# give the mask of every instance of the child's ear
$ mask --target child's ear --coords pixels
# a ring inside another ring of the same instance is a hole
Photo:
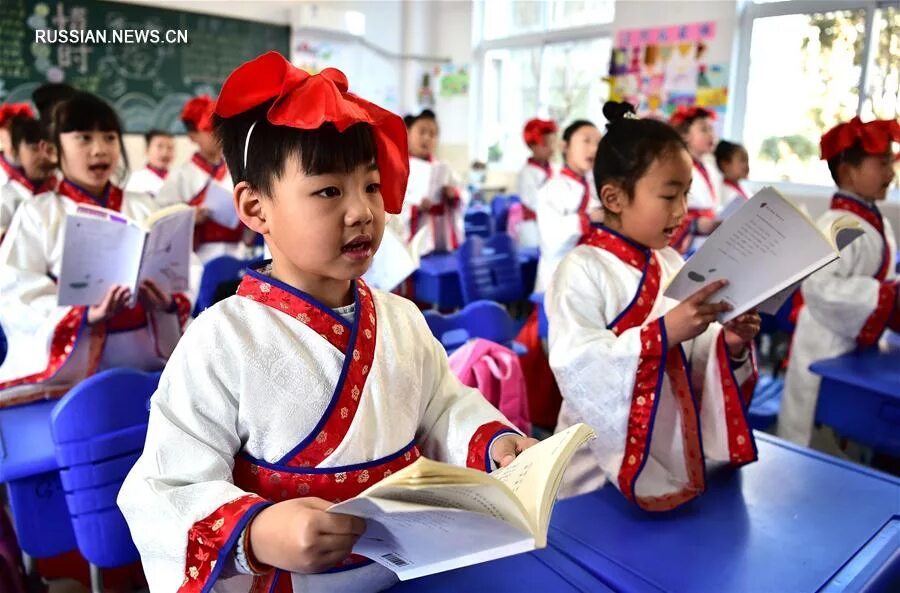
[[[233,192],[235,207],[240,220],[250,229],[262,235],[268,234],[268,228],[266,211],[263,207],[263,197],[259,192],[251,188],[246,181],[241,181],[234,187]]]
[[[608,183],[601,187],[599,196],[605,210],[617,215],[621,213],[628,201],[628,197],[625,191],[617,185]]]

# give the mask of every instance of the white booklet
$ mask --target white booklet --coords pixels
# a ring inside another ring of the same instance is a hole
[[[804,278],[838,258],[840,250],[863,233],[863,229],[852,217],[842,216],[834,221],[829,232],[824,232],[803,212],[770,186],[762,189],[724,221],[687,262],[665,290],[665,296],[682,301],[710,282],[725,278],[730,284],[714,295],[711,300],[722,300],[732,305],[733,310],[720,316],[720,322],[726,322],[757,306],[762,312],[775,313]]]
[[[224,227],[231,229],[236,229],[240,221],[234,203],[233,193],[217,183],[210,182],[207,187],[202,206],[207,209],[209,218]]]
[[[156,211],[142,223],[131,220],[114,211],[96,207],[79,206],[76,212],[67,215],[63,244],[61,271],[58,281],[58,304],[64,306],[99,304],[111,286],[122,285],[131,287],[134,304],[139,284],[146,278],[152,279],[165,292],[183,292],[189,288],[189,273],[192,248],[195,210],[185,205],[179,204]]]
[[[418,206],[427,197],[434,205],[440,201],[442,188],[450,184],[452,176],[450,168],[444,163],[438,162],[432,162],[413,157],[410,161],[410,170],[404,202]]]
[[[393,224],[388,223],[385,226],[381,243],[378,250],[374,255],[372,263],[362,278],[371,286],[384,291],[392,291],[418,269],[419,265],[418,257],[413,254],[407,245],[396,231]]]
[[[546,547],[550,517],[564,472],[575,450],[595,435],[586,424],[577,424],[524,451],[509,466],[489,473],[421,458],[409,466],[374,485],[358,496],[331,507],[328,511],[364,517],[367,521],[367,529],[354,548],[354,552],[368,557],[396,573],[402,581]]]

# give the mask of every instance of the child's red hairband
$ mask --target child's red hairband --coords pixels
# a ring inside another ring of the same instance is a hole
[[[267,121],[273,125],[309,130],[317,129],[326,123],[332,123],[340,133],[356,123],[365,123],[371,126],[376,147],[376,159],[381,179],[381,190],[386,212],[400,213],[406,189],[409,167],[406,126],[400,117],[349,92],[347,78],[341,71],[329,67],[314,76],[293,66],[279,53],[272,51],[242,65],[229,75],[224,84],[215,107],[215,113],[222,118],[232,117],[273,100],[266,114]]]
[[[34,113],[30,105],[24,101],[19,103],[8,103],[0,105],[0,127],[4,126],[12,119],[16,117],[21,117],[33,119],[34,117]]]
[[[530,120],[525,124],[523,132],[523,139],[526,145],[535,145],[544,146],[544,135],[554,133],[558,130],[556,123],[550,120],[544,120],[535,118]]]
[[[863,124],[859,117],[855,117],[849,122],[841,123],[826,132],[821,138],[820,142],[821,160],[830,160],[859,142],[862,148],[867,154],[880,155],[887,153],[890,148],[892,142],[900,142],[900,124],[895,120],[876,120]]]
[[[687,107],[680,104],[675,110],[670,117],[669,124],[674,127],[679,127],[686,122],[701,118],[707,118],[713,120],[717,119],[715,112],[705,108],[697,106]]]
[[[181,112],[180,119],[185,122],[190,122],[197,130],[202,131],[209,132],[213,130],[212,118],[214,102],[210,96],[206,95],[201,95],[186,102]]]

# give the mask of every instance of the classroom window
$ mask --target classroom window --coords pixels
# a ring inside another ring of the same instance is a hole
[[[554,119],[563,126],[577,118],[600,120],[603,103],[608,95],[608,86],[603,80],[603,73],[607,70],[611,51],[611,38],[550,43],[534,47],[488,50],[484,55],[481,121],[478,152],[496,167],[510,170],[518,168],[527,157],[527,148],[521,141],[521,130],[525,121],[536,116]]]
[[[793,0],[756,1],[746,9],[750,12],[741,35],[750,35],[749,51],[738,56],[738,76],[747,81],[744,105],[734,105],[738,113],[732,133],[743,140],[751,157],[751,179],[768,182],[777,181],[819,185],[833,184],[826,165],[819,157],[819,140],[823,132],[838,123],[859,115],[866,121],[875,118],[896,118],[900,113],[900,10],[888,3],[872,2],[869,7],[843,9],[841,1],[826,4],[830,10],[819,12],[792,12]]]
[[[482,39],[495,39],[536,32],[556,30],[593,24],[611,23],[614,15],[614,0],[490,0],[479,3],[483,16]]]

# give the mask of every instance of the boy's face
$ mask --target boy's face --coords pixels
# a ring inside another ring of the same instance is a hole
[[[867,200],[884,200],[890,185],[894,178],[893,166],[895,157],[890,150],[882,155],[867,155],[857,166],[846,163],[841,165],[844,173],[841,185],[842,189],[846,189]]]
[[[53,163],[50,157],[46,142],[41,142],[31,143],[22,141],[18,146],[14,156],[22,167],[27,178],[33,180],[41,180],[45,178],[53,168]]]
[[[148,164],[158,169],[168,169],[174,157],[175,147],[174,138],[162,135],[158,135],[153,137],[147,148],[146,156]]]
[[[346,294],[348,281],[360,277],[369,267],[382,239],[385,221],[384,203],[380,190],[380,174],[375,163],[359,166],[350,173],[335,173],[309,176],[304,173],[295,155],[287,160],[283,177],[274,181],[272,197],[258,196],[255,213],[245,205],[236,187],[238,212],[249,227],[263,234],[273,257],[273,274],[280,279],[315,296],[328,305],[329,295]]]
[[[423,118],[416,121],[410,129],[408,134],[409,138],[409,151],[412,156],[425,159],[431,157],[434,153],[436,147],[438,135],[438,128],[436,122],[430,119]]]
[[[726,179],[737,180],[747,179],[749,175],[749,157],[747,151],[742,148],[738,148],[734,153],[730,159],[722,164],[722,171]]]
[[[557,144],[557,137],[555,133],[549,133],[547,134],[543,134],[543,145],[533,144],[529,146],[535,159],[542,162],[549,162],[553,156],[554,148]]]
[[[193,131],[188,133],[189,138],[196,144],[202,156],[212,162],[218,162],[222,157],[222,151],[217,140],[212,132],[208,131],[199,131]]]

